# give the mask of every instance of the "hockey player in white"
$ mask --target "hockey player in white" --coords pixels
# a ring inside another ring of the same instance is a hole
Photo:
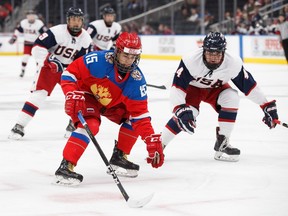
[[[17,140],[24,136],[24,129],[34,116],[37,111],[48,95],[49,97],[57,83],[60,84],[60,81],[63,70],[74,60],[87,53],[92,42],[91,38],[85,29],[82,28],[84,20],[84,15],[80,8],[69,8],[67,15],[67,24],[62,24],[52,27],[46,32],[39,36],[35,42],[32,50],[32,54],[38,65],[38,70],[33,85],[29,99],[25,102],[14,127],[12,129],[9,138]]]
[[[87,31],[90,35],[93,41],[95,51],[100,50],[109,50],[114,47],[113,46],[121,31],[121,26],[119,23],[115,22],[116,14],[113,8],[109,7],[107,7],[103,9],[103,19],[93,21],[93,22],[89,23],[88,28],[87,26]]]
[[[38,36],[46,31],[47,31],[47,27],[44,24],[40,19],[38,19],[36,14],[33,10],[29,10],[26,14],[26,18],[21,21],[17,26],[14,31],[14,33],[9,42],[11,45],[15,43],[17,39],[20,34],[23,34],[24,38],[24,54],[22,60],[22,66],[21,70],[20,77],[23,77],[25,73],[26,66],[31,55],[31,51],[34,43]]]
[[[203,43],[203,48],[199,48],[195,53],[183,57],[175,74],[174,77],[170,95],[173,111],[173,116],[168,122],[162,132],[162,143],[165,147],[179,132],[184,131],[193,134],[196,127],[196,119],[199,113],[200,104],[202,101],[210,104],[218,114],[218,121],[219,127],[216,128],[216,142],[214,147],[216,160],[235,161],[239,161],[240,150],[231,146],[229,140],[231,134],[236,120],[237,113],[239,106],[239,97],[237,91],[227,83],[231,80],[237,87],[249,99],[260,106],[264,112],[263,122],[271,129],[277,125],[273,120],[278,119],[277,110],[275,100],[268,102],[266,98],[258,86],[251,74],[244,68],[243,63],[240,57],[231,55],[226,49],[226,40],[223,34],[218,32],[211,32],[205,36]]]

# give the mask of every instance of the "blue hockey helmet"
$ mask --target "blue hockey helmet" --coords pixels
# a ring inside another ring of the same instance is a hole
[[[116,14],[113,8],[111,7],[107,7],[105,8],[104,8],[102,12],[103,16],[103,21],[104,19],[105,24],[107,27],[111,27],[114,21],[115,21],[116,15]]]
[[[80,8],[78,8],[70,7],[67,12],[66,15],[67,22],[68,28],[71,34],[73,35],[77,35],[82,29],[82,28],[84,21],[84,14]],[[71,26],[69,22],[71,17],[80,17],[82,21],[82,24],[80,25],[75,25]]]
[[[115,15],[116,14],[113,8],[111,7],[105,7],[103,10],[102,15],[103,13],[103,16],[107,14],[110,14]]]
[[[80,17],[84,18],[84,14],[80,8],[78,8],[70,7],[67,12],[66,15],[67,19],[68,18],[73,16]]]
[[[204,39],[203,44],[203,48],[205,51],[214,52],[224,52],[226,49],[226,40],[223,34],[219,32],[209,32]]]
[[[219,32],[209,32],[204,39],[203,44],[203,61],[206,66],[209,70],[214,70],[218,68],[222,63],[224,59],[224,55],[226,48],[226,40],[223,34]],[[219,53],[215,55],[221,56],[221,59],[218,60],[218,62],[214,62],[207,59],[207,54],[212,55],[212,53]]]

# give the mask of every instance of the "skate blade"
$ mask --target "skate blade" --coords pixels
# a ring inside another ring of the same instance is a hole
[[[132,178],[136,178],[138,176],[138,172],[137,170],[125,169],[121,167],[113,165],[110,166],[112,167],[114,171],[117,176]],[[112,175],[112,174],[108,168],[107,170],[107,174]]]
[[[239,155],[227,155],[226,153],[220,152],[215,152],[214,159],[216,160],[230,162],[235,162],[239,161]]]
[[[20,140],[23,136],[19,134],[15,133],[12,132],[8,137],[8,139],[13,140]]]
[[[62,176],[56,175],[54,181],[53,180],[52,184],[57,185],[63,186],[72,187],[78,186],[81,182],[80,180],[73,178],[65,178]]]

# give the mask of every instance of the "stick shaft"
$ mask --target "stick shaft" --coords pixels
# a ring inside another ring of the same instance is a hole
[[[287,128],[288,128],[288,124],[286,123],[284,123],[282,122],[277,119],[275,119],[274,122]]]
[[[81,110],[78,114],[78,117],[80,121],[84,127],[94,145],[98,151],[101,157],[105,164],[108,168],[111,173],[114,180],[125,200],[127,201],[129,200],[129,196],[125,190],[119,179],[117,175],[111,166],[106,156],[105,155],[96,139],[92,133],[88,125],[83,116]]]

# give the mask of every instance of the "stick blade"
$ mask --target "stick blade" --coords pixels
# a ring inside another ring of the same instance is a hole
[[[148,196],[141,199],[135,200],[134,200],[130,198],[127,201],[128,206],[131,208],[140,208],[144,206],[151,201],[154,195],[153,193]]]
[[[167,89],[165,85],[157,85],[149,84],[145,84],[149,87],[152,87],[165,90]]]
[[[165,85],[162,85],[158,87],[161,89],[165,89],[163,90],[167,89]]]

